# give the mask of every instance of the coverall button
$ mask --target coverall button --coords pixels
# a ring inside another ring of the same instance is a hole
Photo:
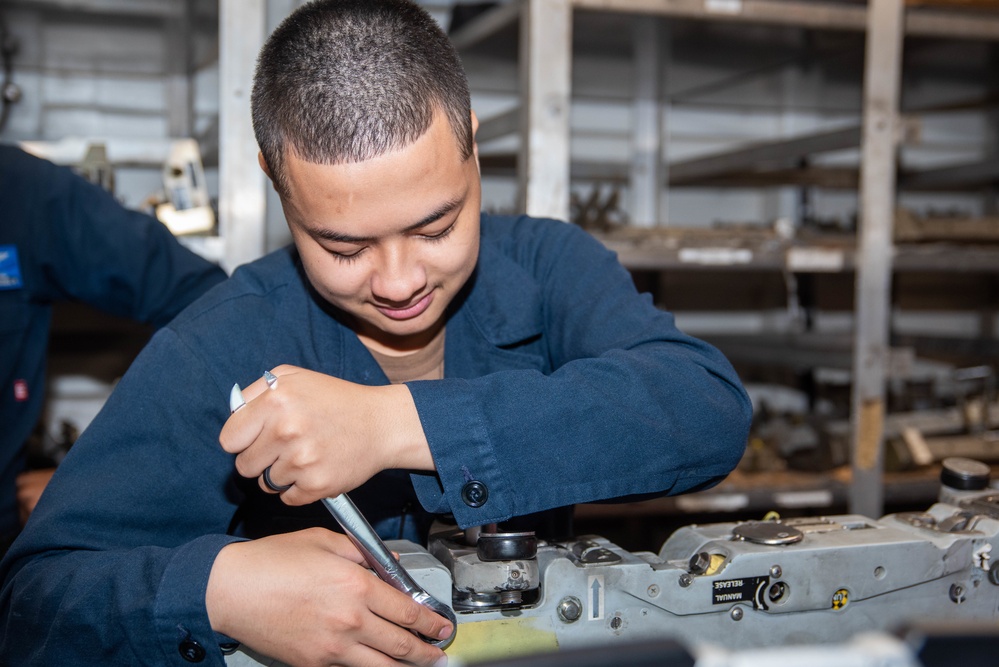
[[[461,493],[461,497],[464,503],[470,507],[477,508],[485,504],[488,498],[488,490],[485,484],[479,481],[468,481],[462,488]]]
[[[206,651],[199,643],[190,639],[188,639],[181,642],[178,646],[179,653],[186,661],[194,663],[203,661],[206,656]]]

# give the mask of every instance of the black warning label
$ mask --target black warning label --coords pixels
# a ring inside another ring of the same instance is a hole
[[[728,604],[742,602],[751,602],[755,608],[762,609],[768,608],[765,602],[765,593],[769,583],[769,576],[753,577],[715,581],[712,588],[712,604]]]

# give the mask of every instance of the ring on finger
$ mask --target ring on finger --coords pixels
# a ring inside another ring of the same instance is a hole
[[[262,476],[265,485],[271,490],[277,493],[280,493],[290,489],[293,484],[280,485],[273,482],[270,476],[270,470],[271,466],[268,466],[264,471]]]
[[[276,389],[277,385],[278,377],[269,371],[264,371],[263,376],[267,384],[269,389]]]

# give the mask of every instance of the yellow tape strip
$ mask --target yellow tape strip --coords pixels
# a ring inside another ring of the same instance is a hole
[[[492,660],[553,651],[558,650],[558,642],[550,620],[546,618],[510,618],[488,621],[484,621],[459,624],[456,639],[447,650],[447,654],[468,662]]]

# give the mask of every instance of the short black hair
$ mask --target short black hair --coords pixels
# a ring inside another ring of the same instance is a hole
[[[269,37],[258,57],[251,99],[253,126],[258,144],[278,191],[287,192],[283,161],[286,150],[293,150],[300,159],[320,164],[335,164],[364,161],[410,144],[426,132],[438,111],[449,120],[463,161],[473,154],[468,84],[459,56],[444,31],[424,9],[406,0],[316,0],[291,13]]]

